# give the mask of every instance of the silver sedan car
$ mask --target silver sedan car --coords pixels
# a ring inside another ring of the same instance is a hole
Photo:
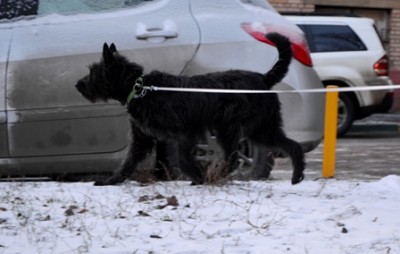
[[[277,59],[277,50],[263,39],[263,34],[277,31],[289,37],[293,43],[294,57],[288,74],[280,84],[275,86],[275,90],[291,90],[321,88],[322,84],[312,67],[310,56],[301,30],[280,15],[264,0],[119,0],[111,1],[77,0],[62,1],[50,0],[31,0],[17,1],[5,0],[0,3],[0,177],[112,172],[124,158],[129,141],[128,116],[124,108],[116,103],[91,104],[76,91],[74,83],[88,72],[88,66],[100,58],[103,42],[116,43],[120,52],[132,60],[144,66],[147,72],[156,69],[174,74],[191,75],[233,69],[249,70],[264,73],[269,70]],[[324,94],[311,93],[289,93],[279,95],[283,106],[284,127],[288,135],[302,144],[305,151],[310,151],[320,143],[323,133]],[[249,148],[243,150],[245,161],[251,164],[253,155]],[[210,155],[213,148],[211,142],[198,145]]]

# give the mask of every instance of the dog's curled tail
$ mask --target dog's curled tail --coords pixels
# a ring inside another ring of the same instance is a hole
[[[268,90],[269,89],[282,80],[285,76],[287,74],[292,57],[292,53],[291,44],[290,40],[286,37],[278,33],[268,33],[265,37],[269,40],[274,43],[277,48],[279,54],[279,58],[270,71],[267,72],[264,77],[264,83],[268,86]]]

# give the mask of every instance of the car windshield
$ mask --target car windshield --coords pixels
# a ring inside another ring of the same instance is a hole
[[[144,2],[151,1],[153,0],[115,0],[111,1],[107,0],[0,0],[0,20],[13,20],[22,17],[26,17],[43,16],[49,14],[56,13],[64,15],[68,15],[80,13],[87,13],[110,10],[123,8],[138,5]]]

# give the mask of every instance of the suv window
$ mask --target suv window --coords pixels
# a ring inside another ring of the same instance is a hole
[[[40,16],[55,13],[65,15],[81,13],[89,13],[93,12],[117,9],[134,6],[145,2],[156,1],[154,0],[115,0],[111,1],[107,0],[40,0],[0,0],[0,20],[5,19],[12,19],[24,16],[33,16],[38,15]]]
[[[367,50],[365,45],[358,36],[349,26],[345,25],[305,25],[303,24],[299,26],[306,34],[310,49],[311,52],[323,52],[346,51],[363,51]]]

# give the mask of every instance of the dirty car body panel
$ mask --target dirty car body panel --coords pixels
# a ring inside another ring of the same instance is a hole
[[[129,141],[129,119],[124,107],[113,101],[91,104],[75,90],[74,83],[87,73],[89,64],[100,59],[103,42],[115,43],[119,51],[130,59],[144,66],[147,72],[155,69],[175,74],[191,75],[230,69],[244,69],[265,72],[273,65],[277,57],[275,48],[256,41],[239,27],[242,22],[268,22],[268,15],[272,15],[279,22],[285,22],[276,12],[251,4],[246,7],[241,1],[221,1],[233,8],[224,7],[214,1],[166,0],[138,1],[124,1],[130,5],[126,6],[99,1],[111,5],[99,10],[87,4],[94,1],[79,0],[81,6],[52,6],[45,0],[39,2],[37,15],[0,21],[1,44],[0,70],[0,176],[22,176],[113,171],[124,158]],[[321,112],[313,112],[310,123],[306,118],[307,111],[319,108],[323,98],[309,104],[307,96],[292,95],[297,98],[283,99],[285,124],[288,134],[301,142],[317,145],[322,137]],[[319,80],[311,67],[304,68],[295,60],[288,76],[277,88],[298,89],[299,80],[305,78],[319,85]],[[298,102],[302,106],[291,104],[290,100]],[[220,16],[215,14],[215,10],[225,14]]]

